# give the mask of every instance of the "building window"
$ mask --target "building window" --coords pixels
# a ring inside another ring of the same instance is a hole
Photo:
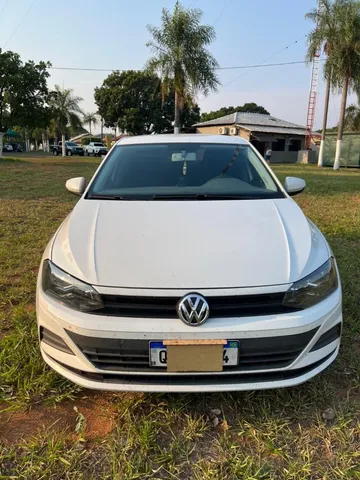
[[[291,139],[291,141],[289,147],[289,151],[293,151],[297,152],[297,151],[301,150],[301,140],[297,139]]]
[[[284,151],[285,149],[285,139],[277,139],[277,141],[272,143],[271,147],[273,151]]]

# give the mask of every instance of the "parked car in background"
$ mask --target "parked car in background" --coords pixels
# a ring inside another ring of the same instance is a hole
[[[77,155],[84,156],[84,149],[80,146],[77,144],[73,142],[66,141],[65,143],[66,153],[67,156]],[[52,149],[53,155],[57,156],[58,155],[62,155],[62,143],[61,141],[57,143],[59,144],[53,146]]]
[[[264,389],[293,386],[308,380],[329,366],[338,356],[342,326],[342,299],[340,279],[334,255],[322,233],[304,214],[292,197],[305,189],[305,180],[288,176],[282,185],[265,161],[250,143],[240,137],[216,135],[152,135],[128,137],[119,141],[97,171],[87,187],[84,177],[69,179],[65,185],[69,191],[82,197],[46,247],[39,270],[36,307],[41,352],[45,361],[60,374],[83,387],[105,390],[204,392]]]
[[[102,143],[98,142],[90,142],[89,144],[85,146],[85,155],[92,155],[97,156],[106,155],[108,151],[107,147]]]
[[[11,144],[5,143],[3,146],[3,152],[12,152],[13,150],[13,148]]]
[[[12,147],[14,152],[22,152],[23,150],[22,146],[21,145],[17,143],[18,144],[11,144]]]

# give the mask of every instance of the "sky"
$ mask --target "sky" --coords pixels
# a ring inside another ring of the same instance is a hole
[[[49,81],[50,88],[56,84],[73,89],[75,93],[83,98],[82,109],[87,112],[97,111],[93,96],[95,86],[100,86],[111,70],[142,69],[151,54],[145,43],[150,39],[146,24],[160,26],[162,7],[172,10],[176,0],[63,0],[59,2],[48,0],[0,0],[0,49],[18,52],[23,60],[50,61],[53,67],[88,68],[109,69],[109,72],[76,71],[52,69]],[[306,49],[306,35],[312,27],[312,23],[304,18],[306,13],[316,6],[316,0],[251,0],[181,0],[185,7],[197,8],[203,10],[203,22],[214,26],[216,30],[216,41],[208,48],[222,67],[300,61],[304,60]],[[197,100],[203,112],[231,105],[236,106],[250,101],[264,106],[272,115],[305,126],[311,68],[303,64],[262,68],[223,70],[218,72],[221,85],[217,93],[210,93],[206,98],[200,94]],[[321,128],[325,86],[320,71],[315,128]],[[328,126],[337,125],[340,100],[339,95],[331,94]],[[355,102],[353,94],[348,100],[348,104]]]

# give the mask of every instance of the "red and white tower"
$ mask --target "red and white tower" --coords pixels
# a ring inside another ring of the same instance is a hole
[[[321,50],[320,47],[316,53],[315,53],[312,64],[311,78],[309,95],[307,115],[306,128],[305,148],[308,149],[310,148],[315,119],[316,109],[317,92],[319,75],[320,63]],[[320,12],[323,7],[323,3],[322,0],[318,0],[318,11]]]

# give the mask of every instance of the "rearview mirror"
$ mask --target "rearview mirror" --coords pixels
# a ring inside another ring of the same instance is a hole
[[[67,180],[66,185],[67,190],[72,193],[76,195],[82,195],[85,190],[86,185],[86,181],[84,177],[78,177]]]
[[[306,186],[306,182],[302,179],[297,177],[286,177],[285,182],[285,189],[287,193],[291,196],[293,196],[300,193],[304,190]]]

